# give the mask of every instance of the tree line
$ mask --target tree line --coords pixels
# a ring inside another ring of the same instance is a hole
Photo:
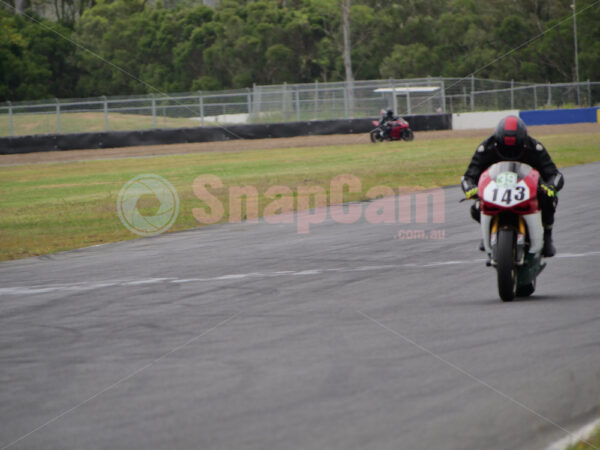
[[[346,79],[348,61],[344,61],[343,7],[349,7],[349,39],[352,70],[355,79],[403,78],[431,76],[463,77],[475,72],[479,77],[534,82],[569,82],[575,80],[573,27],[571,0],[408,0],[400,2],[372,0],[266,0],[252,1],[224,0],[214,8],[183,1],[149,3],[145,0],[60,0],[67,8],[56,7],[52,18],[45,0],[23,7],[23,0],[15,0],[22,11],[6,8],[0,10],[0,101],[51,98],[85,97],[150,93],[154,88],[163,92],[176,92],[250,87],[254,84],[265,84],[339,81]],[[585,12],[577,16],[579,72],[581,80],[600,80],[600,3],[596,0],[576,0],[576,10]]]

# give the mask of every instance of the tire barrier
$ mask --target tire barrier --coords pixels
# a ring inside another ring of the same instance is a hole
[[[0,138],[0,154],[11,154],[82,149],[94,149],[154,145],[165,145],[181,143],[210,142],[237,139],[256,139],[338,134],[352,134],[367,133],[373,129],[372,119],[359,119],[295,122],[264,124],[230,125],[222,127],[203,127],[172,129],[155,129],[145,130],[42,135],[34,135]],[[433,115],[418,115],[404,116],[414,131],[443,130],[452,128],[452,116],[448,114],[437,114]]]

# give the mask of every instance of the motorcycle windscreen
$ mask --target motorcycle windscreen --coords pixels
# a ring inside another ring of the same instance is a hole
[[[507,172],[511,172],[517,174],[518,179],[524,179],[529,173],[533,168],[527,164],[514,161],[502,161],[491,166],[488,170],[489,175],[491,179],[495,180],[500,174]]]

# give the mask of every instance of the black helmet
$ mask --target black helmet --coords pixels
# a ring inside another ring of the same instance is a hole
[[[527,135],[527,129],[524,123],[520,118],[511,115],[504,118],[498,124],[494,135],[497,143],[497,150],[500,157],[504,159],[515,160],[519,158],[524,150],[524,146]]]
[[[391,117],[390,118],[394,116],[394,113],[392,109],[388,109],[386,113],[387,117]]]

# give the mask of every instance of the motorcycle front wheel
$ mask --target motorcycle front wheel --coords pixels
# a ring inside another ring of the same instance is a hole
[[[382,139],[380,130],[377,129],[370,132],[370,138],[372,143],[375,143],[380,142],[384,139]]]
[[[496,265],[498,281],[498,288],[501,299],[506,302],[513,300],[516,294],[517,288],[517,273],[515,263],[514,229],[499,229],[498,236],[496,254]]]

